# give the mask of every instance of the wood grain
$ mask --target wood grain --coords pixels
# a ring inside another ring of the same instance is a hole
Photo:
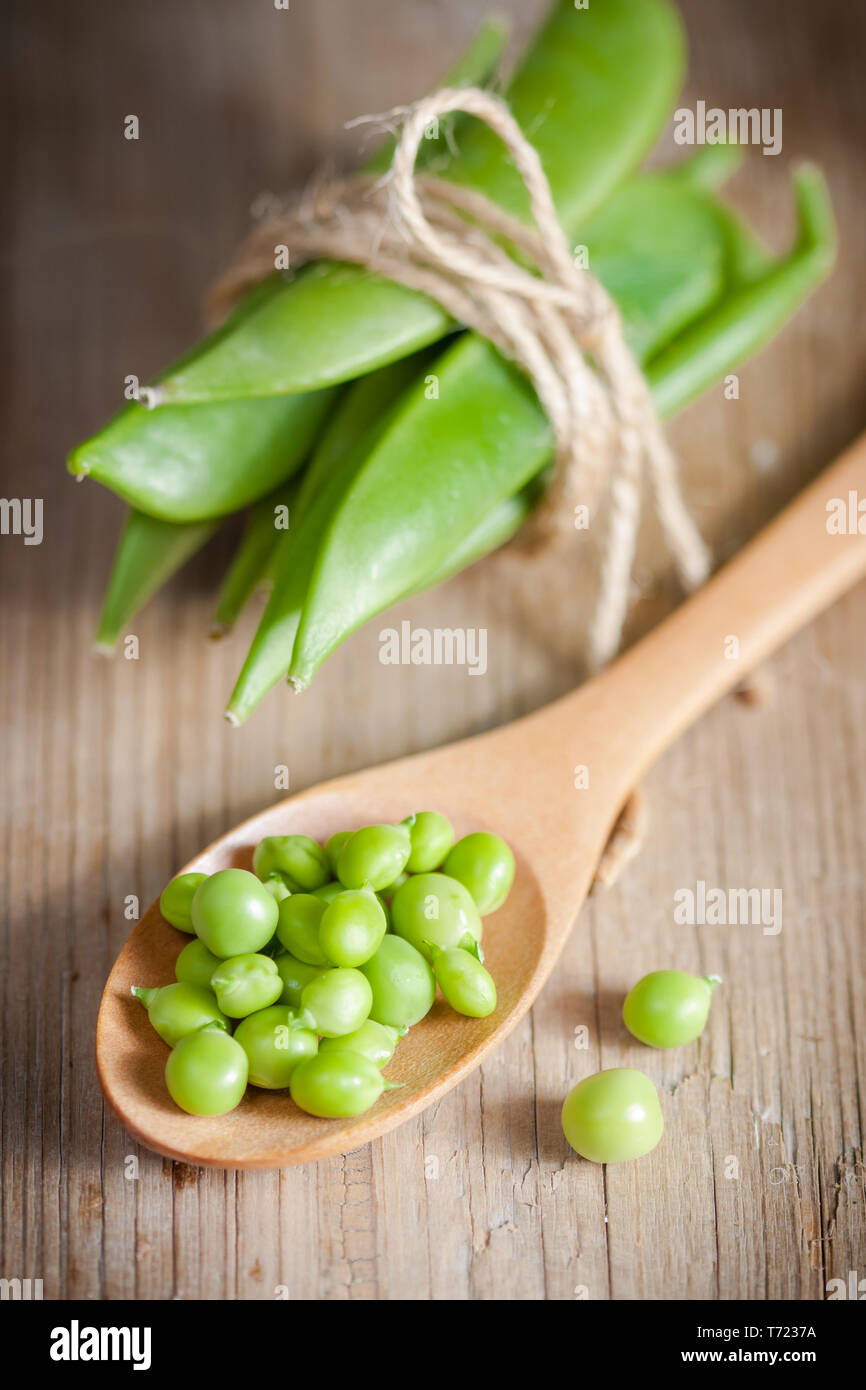
[[[432,1110],[353,1155],[276,1173],[225,1174],[169,1164],[137,1148],[104,1111],[92,1058],[95,1009],[109,965],[128,932],[124,898],[150,901],[174,869],[226,828],[274,800],[275,765],[288,765],[293,788],[501,723],[568,689],[580,672],[575,643],[589,578],[556,600],[522,592],[492,563],[399,610],[417,626],[487,626],[491,663],[483,681],[453,669],[380,666],[376,623],[337,653],[305,697],[274,696],[244,730],[228,730],[218,716],[250,629],[217,646],[203,637],[231,538],[224,533],[136,623],[141,660],[100,665],[89,648],[121,509],[109,496],[65,478],[62,454],[115,408],[126,372],[146,378],[196,335],[201,292],[241,234],[254,196],[302,180],[325,155],[347,163],[352,147],[341,121],[413,96],[436,80],[486,7],[483,3],[294,0],[288,15],[256,3],[11,2],[6,8],[2,104],[12,140],[4,279],[4,495],[45,498],[45,540],[39,547],[0,537],[3,725],[2,1277],[43,1277],[46,1297],[270,1298],[284,1285],[292,1298],[824,1298],[827,1279],[866,1269],[864,1181],[864,723],[866,595],[860,587],[768,664],[769,698],[754,709],[732,699],[709,714],[649,777],[650,838],[619,885],[591,899],[539,1004],[488,1062]],[[791,229],[785,169],[794,157],[813,156],[827,169],[843,236],[838,272],[765,354],[742,372],[738,402],[712,392],[673,426],[691,504],[718,554],[729,554],[863,426],[863,146],[862,15],[843,1],[683,6],[693,54],[685,101],[784,108],[784,152],[777,161],[752,153],[731,192],[775,246]],[[552,1097],[598,1066],[649,1064],[618,1023],[622,994],[642,972],[666,964],[724,974],[710,1030],[698,1045],[659,1059],[668,1134],[662,1160],[601,1171],[566,1153]],[[783,887],[783,932],[676,926],[673,893],[697,882]],[[630,633],[649,627],[676,596],[648,526]],[[508,4],[524,31],[544,6]],[[123,141],[123,116],[140,114],[142,139]]]

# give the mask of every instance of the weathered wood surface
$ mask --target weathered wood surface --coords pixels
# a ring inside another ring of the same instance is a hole
[[[455,669],[381,666],[376,623],[330,661],[307,696],[275,695],[242,732],[219,719],[250,625],[222,645],[205,640],[213,591],[231,548],[223,534],[136,623],[141,660],[100,663],[89,647],[121,508],[95,486],[75,487],[62,471],[63,452],[115,407],[127,372],[146,377],[197,333],[200,294],[242,232],[254,196],[302,180],[325,157],[346,162],[354,145],[341,122],[413,96],[436,80],[487,6],[450,0],[293,0],[288,14],[263,3],[13,3],[7,8],[3,103],[15,150],[8,183],[3,494],[45,498],[44,544],[2,537],[3,1001],[2,1276],[43,1278],[46,1297],[269,1298],[283,1285],[293,1298],[824,1298],[827,1280],[866,1270],[863,1155],[866,758],[866,595],[862,586],[770,662],[757,708],[732,699],[706,717],[650,776],[651,827],[643,854],[582,914],[559,971],[529,1018],[483,1069],[421,1118],[346,1158],[268,1175],[187,1170],[139,1151],[103,1108],[92,1061],[93,1024],[103,979],[127,931],[123,900],[134,893],[144,905],[199,846],[274,798],[274,767],[286,764],[296,789],[333,774],[458,737],[531,709],[575,682],[571,615],[585,606],[586,580],[559,600],[520,592],[499,564],[487,564],[398,611],[417,625],[487,627],[491,666],[482,680]],[[850,5],[738,1],[722,8],[691,1],[684,7],[693,51],[687,101],[784,108],[784,154],[774,161],[753,152],[732,193],[776,246],[790,229],[786,168],[799,155],[820,159],[830,179],[844,237],[838,273],[763,357],[743,371],[738,402],[714,392],[673,426],[692,506],[720,554],[729,553],[864,425],[862,16]],[[567,1087],[592,1069],[639,1065],[661,1084],[668,1127],[662,1146],[639,1164],[600,1170],[570,1155],[559,1132],[558,1109]],[[666,1056],[630,1042],[618,1018],[623,992],[644,971],[666,965],[723,974],[710,1029],[701,1043]],[[673,922],[674,893],[702,879],[713,886],[782,888],[783,929],[688,927]],[[649,527],[631,631],[654,623],[673,596]],[[543,6],[506,3],[525,31]],[[126,114],[140,115],[141,140],[122,139]]]

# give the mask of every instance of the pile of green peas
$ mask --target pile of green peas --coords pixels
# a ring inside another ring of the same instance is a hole
[[[402,1036],[431,1010],[437,987],[456,1013],[478,1018],[490,1016],[497,1004],[496,986],[482,959],[482,917],[502,906],[513,884],[515,865],[510,848],[497,835],[477,831],[456,841],[450,821],[438,812],[421,811],[400,822],[337,832],[323,846],[307,835],[269,836],[255,847],[252,872],[237,868],[179,875],[166,886],[159,903],[167,922],[193,937],[176,958],[176,982],[157,988],[132,988],[170,1052],[164,1073],[173,1101],[190,1115],[224,1115],[239,1105],[248,1084],[268,1090],[289,1089],[293,1100],[306,1113],[325,1118],[351,1117],[365,1112],[394,1084],[381,1075]]]

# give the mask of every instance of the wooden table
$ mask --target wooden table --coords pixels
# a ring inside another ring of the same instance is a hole
[[[1,537],[4,866],[2,1277],[43,1278],[46,1298],[271,1299],[282,1285],[293,1299],[824,1298],[828,1279],[866,1274],[863,1147],[866,758],[866,591],[861,587],[778,655],[763,674],[759,704],[729,699],[683,740],[648,779],[651,824],[644,850],[615,887],[593,897],[542,1000],[491,1061],[436,1107],[370,1147],[317,1166],[254,1174],[192,1170],[138,1150],[103,1107],[92,1056],[95,1011],[108,967],[129,929],[129,900],[145,905],[196,848],[274,798],[277,768],[288,766],[293,788],[511,719],[566,689],[581,675],[570,620],[589,596],[585,575],[553,610],[491,562],[397,611],[420,626],[487,626],[491,664],[484,680],[455,669],[381,666],[375,623],[336,655],[303,698],[276,693],[240,733],[219,718],[252,625],[220,645],[205,640],[212,599],[233,539],[225,533],[135,623],[141,658],[102,663],[89,648],[121,511],[113,497],[65,477],[62,455],[116,407],[126,373],[145,378],[196,336],[201,293],[241,234],[254,196],[300,182],[327,156],[344,163],[357,143],[341,123],[430,88],[487,8],[483,0],[292,0],[288,14],[261,0],[12,2],[2,94],[17,149],[8,184],[11,238],[2,266],[11,308],[4,345],[6,495],[44,498],[44,543]],[[729,553],[863,426],[863,14],[841,0],[734,0],[723,8],[687,0],[692,66],[686,100],[784,108],[784,154],[773,160],[752,151],[732,196],[778,247],[790,232],[789,162],[815,156],[828,172],[843,233],[839,271],[762,358],[742,371],[738,402],[715,390],[674,425],[691,505],[719,555]],[[565,1090],[590,1070],[640,1065],[660,1084],[668,1129],[662,1145],[642,1163],[601,1170],[567,1151],[557,1117]],[[706,1037],[669,1055],[640,1048],[618,1022],[623,993],[643,972],[665,965],[723,974]],[[697,883],[783,889],[783,930],[677,926],[673,893]],[[630,635],[655,622],[676,595],[648,527]],[[499,3],[527,30],[542,4]],[[140,140],[122,138],[127,114],[140,116]]]

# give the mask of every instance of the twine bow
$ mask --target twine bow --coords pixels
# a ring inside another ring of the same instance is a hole
[[[355,176],[309,190],[294,206],[267,219],[245,241],[234,264],[211,291],[210,305],[224,313],[253,285],[274,272],[275,244],[287,245],[293,263],[320,257],[355,262],[435,299],[456,320],[486,337],[530,378],[555,434],[556,458],[552,480],[522,539],[529,553],[574,533],[575,505],[582,503],[595,510],[607,485],[607,529],[598,597],[589,632],[589,658],[593,668],[605,664],[619,648],[640,519],[642,481],[645,470],[667,545],[686,589],[702,584],[709,570],[709,554],[684,504],[679,487],[676,462],[657,419],[645,379],[624,339],[619,312],[599,282],[575,262],[559,222],[542,162],[501,99],[478,88],[444,88],[408,109],[390,169],[386,177]],[[535,226],[526,226],[478,192],[414,171],[419,145],[432,121],[457,110],[482,119],[503,141],[525,185]],[[519,263],[503,244],[508,243],[532,269]]]

